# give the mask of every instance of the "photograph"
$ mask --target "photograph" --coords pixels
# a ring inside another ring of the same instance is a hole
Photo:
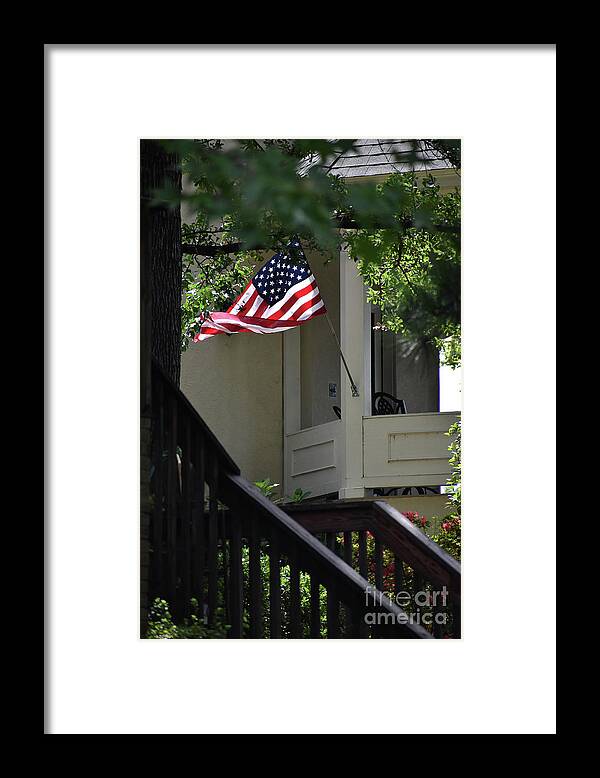
[[[44,162],[45,302],[42,349],[45,366],[44,669],[44,734],[243,736],[556,735],[556,715],[556,375],[556,90],[558,44],[74,44],[44,44]],[[435,716],[431,705],[453,699],[450,712]]]
[[[461,566],[461,139],[141,139],[140,146],[142,412],[141,416],[141,637],[156,639],[259,638],[343,638],[460,639]]]

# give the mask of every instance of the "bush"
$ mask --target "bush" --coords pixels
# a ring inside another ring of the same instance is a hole
[[[305,491],[300,488],[296,488],[292,494],[285,497],[286,498],[276,496],[276,490],[279,484],[273,482],[268,478],[253,482],[265,497],[271,500],[275,504],[281,504],[282,502],[295,504],[301,502],[309,497],[311,493],[310,491]]]
[[[440,532],[432,536],[432,539],[442,548],[460,562],[461,556],[461,520],[459,516],[453,515],[446,515],[441,523]]]
[[[194,639],[225,638],[229,625],[222,624],[222,609],[217,610],[215,627],[208,627],[200,616],[198,610],[198,601],[194,598],[190,599],[192,614],[180,625],[175,625],[172,618],[167,601],[156,597],[151,607],[148,619],[148,625],[145,637],[149,639]]]
[[[459,420],[449,428],[447,435],[455,437],[448,448],[451,455],[449,460],[453,472],[446,482],[450,489],[448,496],[448,506],[450,510],[442,519],[439,532],[431,537],[436,543],[459,561],[461,557],[461,423]]]

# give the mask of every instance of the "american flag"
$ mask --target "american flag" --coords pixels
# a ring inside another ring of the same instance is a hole
[[[203,319],[198,319],[201,323],[200,331],[192,339],[197,342],[222,333],[231,334],[245,332],[265,334],[285,331],[327,312],[317,284],[299,242],[293,239],[283,252],[277,253],[259,269],[241,294],[225,312],[213,312]]]

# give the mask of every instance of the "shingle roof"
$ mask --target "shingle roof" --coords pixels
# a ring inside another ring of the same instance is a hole
[[[320,167],[327,172],[344,178],[430,170],[452,168],[450,162],[439,152],[421,140],[397,140],[364,139],[356,141],[354,148],[328,160]],[[318,163],[317,159],[309,158],[301,163],[299,170],[300,174],[304,174]]]

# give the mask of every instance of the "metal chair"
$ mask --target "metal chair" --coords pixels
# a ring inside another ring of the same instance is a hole
[[[373,395],[372,410],[373,415],[382,415],[405,414],[407,413],[406,405],[404,400],[397,398],[390,394],[385,392],[378,392]]]

